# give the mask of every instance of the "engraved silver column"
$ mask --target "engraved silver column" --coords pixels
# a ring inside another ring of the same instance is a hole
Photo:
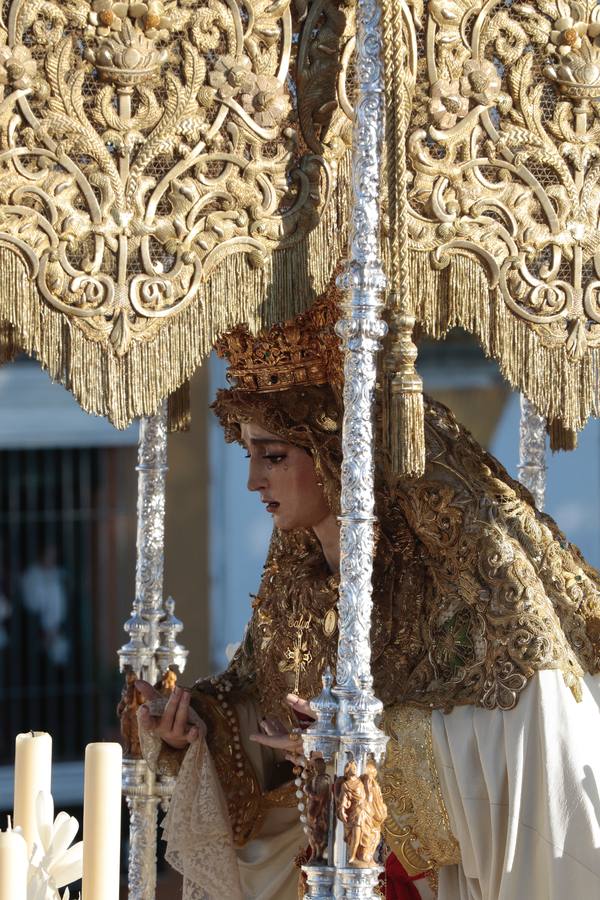
[[[361,774],[369,757],[380,761],[388,738],[377,728],[376,719],[382,707],[372,692],[370,635],[374,546],[374,445],[373,406],[376,375],[376,356],[387,327],[381,317],[385,284],[380,251],[380,178],[383,125],[383,73],[380,10],[377,0],[359,0],[357,10],[357,70],[358,90],[354,125],[352,172],[353,198],[348,267],[338,283],[347,293],[337,330],[345,350],[344,377],[343,460],[341,474],[341,537],[339,627],[336,685],[331,692],[329,675],[325,674],[323,694],[312,703],[318,719],[304,734],[304,752],[320,751],[327,760],[334,758],[335,775],[341,776],[349,759],[354,759]],[[380,867],[359,868],[348,864],[342,824],[338,821],[330,837],[327,862],[303,866],[310,886],[318,884],[318,897],[374,899]]]
[[[520,482],[532,493],[537,508],[542,511],[544,507],[547,468],[546,461],[546,421],[544,417],[540,416],[534,406],[525,396],[521,394],[520,401],[520,429],[518,474]]]
[[[138,451],[137,549],[135,595],[131,616],[124,626],[130,641],[119,650],[120,669],[132,672],[153,684],[170,665],[176,664],[183,671],[187,651],[177,643],[176,637],[183,625],[174,615],[174,603],[171,598],[163,605],[165,486],[167,467],[167,406],[165,401],[156,415],[141,420]],[[123,790],[130,810],[129,863],[128,872],[129,900],[153,900],[156,888],[156,855],[158,806],[167,804],[172,787],[170,780],[157,780],[143,759],[123,759]]]

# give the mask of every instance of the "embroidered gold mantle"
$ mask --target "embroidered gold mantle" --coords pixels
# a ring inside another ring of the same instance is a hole
[[[498,462],[486,453],[441,405],[428,400],[426,407],[427,467],[425,478],[390,490],[378,472],[377,511],[380,523],[374,571],[374,611],[371,636],[375,691],[384,703],[384,725],[391,738],[381,780],[389,810],[386,839],[404,862],[416,872],[431,866],[456,862],[459,856],[440,793],[431,743],[431,708],[447,710],[458,704],[475,704],[490,709],[512,709],[535,671],[557,667],[576,696],[582,672],[600,672],[600,578],[559,531],[552,519],[537,512],[527,491],[511,479]],[[275,532],[245,637],[225,675],[195,684],[192,703],[210,722],[211,747],[240,845],[253,834],[268,804],[294,802],[289,792],[267,791],[263,795],[242,751],[239,722],[234,710],[249,702],[259,716],[277,717],[293,725],[284,695],[295,686],[305,698],[317,695],[324,667],[335,667],[337,643],[337,580],[328,571],[319,542],[312,532]],[[219,392],[215,408],[229,441],[240,440],[240,422],[251,421],[311,452],[333,510],[338,508],[341,410],[331,386],[303,387],[265,394],[234,389]]]
[[[536,512],[526,491],[459,426],[446,408],[430,401],[426,405],[427,468],[424,479],[390,490],[380,478],[377,491],[377,512],[380,523],[374,572],[374,609],[371,638],[375,691],[384,703],[385,728],[392,737],[381,779],[390,815],[386,824],[387,841],[413,871],[458,860],[458,850],[443,807],[431,745],[431,709],[471,703],[490,709],[513,709],[534,672],[557,667],[576,696],[582,672],[600,672],[600,578],[548,517]],[[204,711],[213,694],[230,705],[250,702],[258,706],[259,714],[293,724],[284,696],[297,683],[301,696],[316,696],[324,667],[335,669],[337,642],[337,582],[327,569],[320,546],[312,532],[275,532],[244,640],[224,677],[194,686],[194,705]],[[290,389],[269,394],[232,390],[220,392],[215,407],[229,440],[240,439],[240,422],[250,420],[311,452],[333,509],[338,499],[341,416],[338,401],[329,386]],[[225,776],[222,783],[242,841],[252,832],[269,794],[259,803],[251,772],[243,762],[230,709],[230,720],[212,749]],[[247,781],[229,776],[235,764]]]
[[[374,574],[373,665],[376,692],[386,705],[404,703],[447,710],[458,704],[474,704],[489,708],[511,709],[535,671],[558,668],[576,696],[583,671],[600,672],[600,578],[548,517],[536,511],[527,490],[510,478],[500,464],[479,446],[442,405],[429,401],[426,406],[427,467],[424,478],[391,490],[380,480],[376,498],[380,529]],[[273,716],[286,712],[281,699],[291,687],[280,664],[295,638],[289,617],[312,614],[314,625],[307,637],[311,660],[302,676],[299,689],[310,697],[316,695],[324,663],[334,663],[337,634],[327,635],[322,624],[335,595],[318,544],[309,534],[275,534],[247,637],[233,663],[232,677],[251,682],[261,706]],[[231,440],[239,436],[239,422],[251,419],[264,428],[312,451],[333,508],[339,487],[339,444],[341,417],[331,390],[324,386],[262,395],[233,390],[220,392],[215,408]]]
[[[349,124],[344,75],[354,27],[351,7],[324,0],[294,6],[289,0],[144,0],[12,0],[4,3],[0,34],[0,318],[14,327],[13,338],[73,391],[82,406],[123,426],[135,416],[154,412],[160,401],[193,373],[220,332],[242,320],[256,327],[299,313],[328,282],[345,241]]]

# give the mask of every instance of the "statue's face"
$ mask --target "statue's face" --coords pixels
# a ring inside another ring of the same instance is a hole
[[[312,458],[304,449],[286,442],[277,436],[252,423],[241,425],[242,441],[248,452],[249,464],[248,489],[259,493],[268,513],[273,516],[274,524],[283,531],[304,528],[315,528],[331,513],[322,486],[318,483]]]

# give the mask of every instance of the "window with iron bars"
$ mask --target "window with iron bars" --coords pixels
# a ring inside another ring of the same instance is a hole
[[[115,707],[120,691],[115,649],[122,641],[122,625],[132,593],[135,553],[135,448],[106,448],[10,450],[0,451],[0,723],[0,766],[13,763],[15,734],[29,730],[46,730],[53,736],[53,757],[56,762],[82,759],[86,742],[105,739],[119,740]]]

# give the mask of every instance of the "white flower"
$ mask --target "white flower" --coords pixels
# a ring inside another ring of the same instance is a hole
[[[13,47],[4,46],[0,48],[0,84],[9,84],[16,88],[25,89],[31,87],[37,69],[37,65],[26,45],[18,45]]]
[[[88,19],[92,32],[101,37],[107,37],[122,30],[125,20],[128,19],[141,29],[149,39],[166,39],[169,33],[170,19],[165,14],[163,0],[147,0],[143,3],[136,0],[93,0]]]
[[[121,30],[125,18],[128,12],[128,2],[113,2],[113,0],[93,0],[91,9],[88,16],[89,24],[94,27],[98,36],[108,36],[113,32],[117,32]]]
[[[83,841],[71,845],[79,829],[78,820],[64,812],[60,812],[54,820],[54,806],[51,794],[40,791],[36,801],[36,810],[37,826],[40,844],[35,849],[30,866],[27,900],[59,900],[58,890],[82,877]],[[64,895],[63,900],[68,900],[68,895]]]
[[[259,126],[267,129],[276,126],[290,111],[290,102],[285,92],[284,85],[274,76],[263,74],[258,74],[252,79],[248,78],[245,83],[244,92],[241,96],[241,103],[244,108],[255,120]]]
[[[228,55],[224,55],[218,59],[213,70],[209,75],[210,85],[216,90],[221,98],[231,98],[241,92],[245,93],[252,90],[254,79],[251,61],[246,55],[238,58]]]
[[[577,20],[570,16],[565,16],[555,21],[553,30],[550,33],[550,41],[554,46],[557,53],[562,56],[567,55],[581,48],[583,38],[586,34],[588,29],[588,24]]]

